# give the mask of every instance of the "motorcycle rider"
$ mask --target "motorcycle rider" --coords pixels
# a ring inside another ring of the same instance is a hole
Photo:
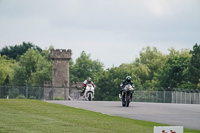
[[[95,87],[93,82],[91,78],[89,76],[83,83],[83,94],[84,94],[87,84],[92,84],[93,86],[94,87]]]
[[[126,85],[130,84],[134,89],[134,85],[132,81],[131,76],[127,76],[126,79],[121,82],[120,87],[121,88],[120,91],[119,97],[121,100],[122,94],[122,92],[125,86]]]

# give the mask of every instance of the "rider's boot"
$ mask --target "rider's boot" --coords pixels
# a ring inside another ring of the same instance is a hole
[[[119,96],[120,100],[122,97],[120,93]]]
[[[80,95],[83,96],[85,92],[85,88],[83,88],[82,93],[81,91]]]

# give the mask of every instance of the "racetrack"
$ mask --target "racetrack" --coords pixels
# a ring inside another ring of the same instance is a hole
[[[200,105],[198,104],[182,104],[162,103],[152,103],[132,102],[130,103],[129,107],[123,107],[121,106],[121,102],[117,101],[47,101],[45,102],[60,104],[88,110],[92,111],[99,112],[110,115],[126,117],[128,118],[141,120],[150,121],[166,124],[176,126],[184,126],[184,128],[195,129],[200,130]]]

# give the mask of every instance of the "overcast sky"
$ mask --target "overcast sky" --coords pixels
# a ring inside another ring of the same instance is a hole
[[[0,50],[5,46],[10,46],[22,44],[22,42],[30,42],[44,49],[52,45],[57,49],[71,49],[73,54],[72,59],[74,60],[79,57],[82,51],[86,51],[86,53],[91,54],[91,58],[95,60],[97,59],[105,65],[105,69],[114,66],[118,66],[123,63],[130,63],[138,56],[140,51],[146,46],[157,47],[158,50],[164,53],[168,53],[168,49],[172,47],[177,50],[186,49],[192,49],[194,44],[196,43],[200,44],[200,0],[0,0]]]

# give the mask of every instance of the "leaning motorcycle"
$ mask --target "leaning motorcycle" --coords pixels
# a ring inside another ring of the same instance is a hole
[[[122,98],[121,96],[122,106],[125,107],[129,107],[129,104],[132,100],[134,89],[132,85],[128,84],[127,86],[126,84],[122,92]]]
[[[85,100],[89,101],[93,101],[92,100],[94,97],[94,86],[91,84],[87,84],[84,94],[84,96]]]

